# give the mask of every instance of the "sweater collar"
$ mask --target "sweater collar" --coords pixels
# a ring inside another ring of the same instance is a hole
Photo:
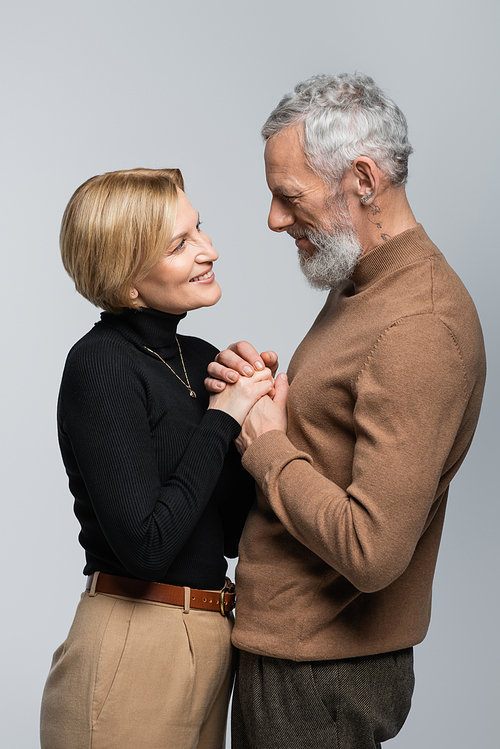
[[[128,340],[141,348],[145,346],[156,351],[162,349],[168,356],[170,348],[172,355],[178,352],[177,345],[175,339],[178,324],[187,314],[175,315],[148,308],[142,308],[138,310],[124,308],[120,314],[114,314],[107,312],[101,313],[101,323],[116,330]]]
[[[355,288],[355,293],[358,293],[379,279],[412,263],[441,253],[428,237],[420,223],[417,226],[399,234],[375,248],[361,258],[353,273],[351,280]]]

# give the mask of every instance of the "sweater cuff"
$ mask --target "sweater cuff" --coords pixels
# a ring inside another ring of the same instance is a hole
[[[292,460],[299,459],[305,459],[312,464],[311,456],[294,447],[284,432],[277,430],[273,430],[264,433],[253,442],[245,452],[242,458],[242,465],[254,478],[263,490],[269,480],[270,474],[283,467]]]
[[[226,435],[230,441],[236,439],[240,433],[241,427],[238,421],[224,411],[217,409],[208,409],[203,418],[202,423],[204,427],[208,427],[214,431]]]

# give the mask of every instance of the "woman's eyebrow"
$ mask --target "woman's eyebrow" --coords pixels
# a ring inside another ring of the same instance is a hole
[[[183,231],[185,232],[181,232],[173,237],[172,238],[170,244],[169,242],[169,246],[173,243],[177,241],[187,233],[187,231]],[[198,216],[197,225],[201,223],[200,216],[199,212],[198,211]]]

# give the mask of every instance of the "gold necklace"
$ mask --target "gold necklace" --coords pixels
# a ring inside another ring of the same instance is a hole
[[[175,336],[185,377],[186,381],[185,383],[182,379],[166,361],[156,352],[146,346],[144,348],[159,358],[170,370],[177,378],[189,391],[189,395],[193,398],[197,397],[195,392],[192,388],[188,377],[182,353],[180,344],[178,340],[177,336]]]

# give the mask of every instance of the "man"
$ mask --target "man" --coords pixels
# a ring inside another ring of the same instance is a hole
[[[238,604],[233,640],[241,652],[233,709],[233,749],[279,747],[359,749],[376,747],[399,732],[408,712],[413,688],[412,647],[424,638],[430,619],[431,588],[450,482],[466,455],[477,423],[485,378],[485,355],[476,309],[463,285],[413,216],[404,191],[410,147],[404,115],[368,76],[358,74],[312,77],[283,99],[264,125],[266,175],[272,198],[268,224],[273,231],[285,231],[294,238],[303,271],[313,286],[331,289],[325,305],[291,360],[287,380],[277,377],[274,401],[266,395],[251,411],[238,440],[244,466],[256,479],[259,494],[242,536],[237,574]],[[220,354],[210,368],[212,390],[254,368],[276,363],[269,352],[259,357],[251,345],[243,342]]]

